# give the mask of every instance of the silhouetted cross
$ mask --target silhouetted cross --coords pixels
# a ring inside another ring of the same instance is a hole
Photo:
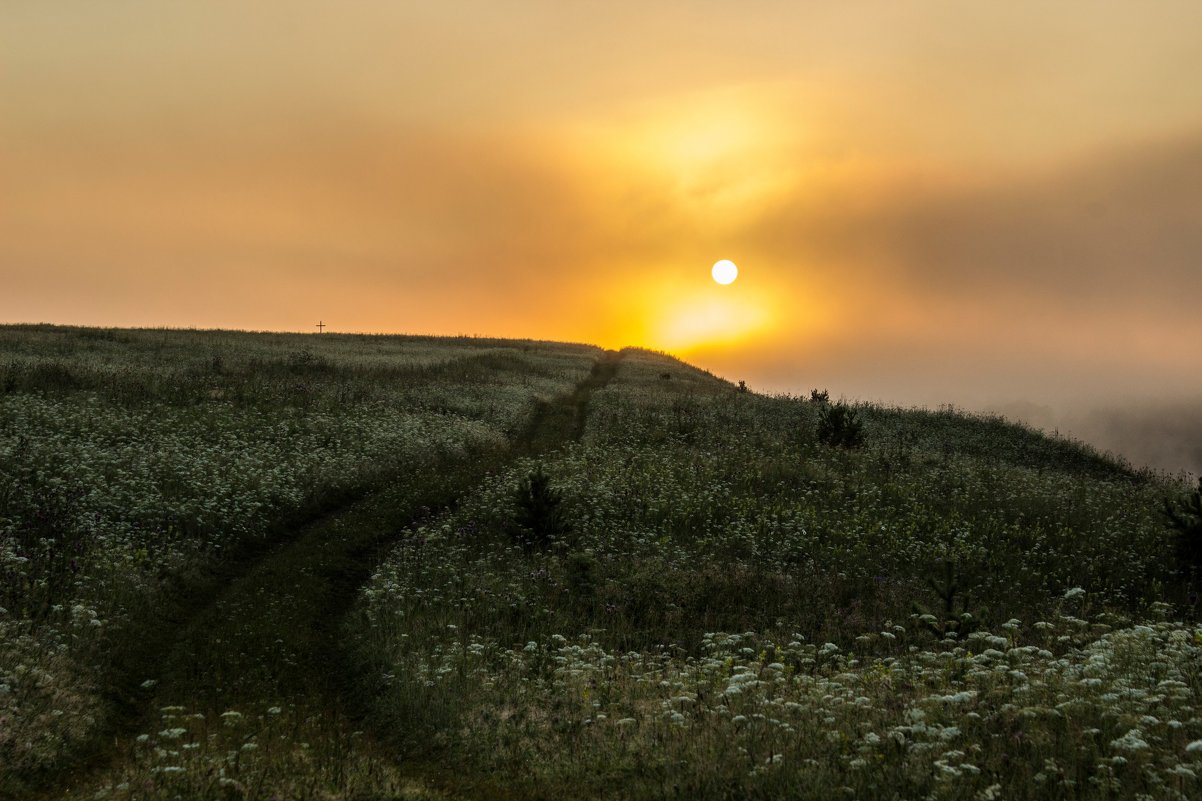
[[[325,325],[324,322],[320,321],[319,322],[316,327],[320,328],[319,329],[319,333],[323,333]]]

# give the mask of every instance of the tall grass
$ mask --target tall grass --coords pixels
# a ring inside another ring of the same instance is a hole
[[[386,486],[395,478],[445,460],[470,461],[479,451],[506,447],[509,436],[525,428],[538,403],[567,392],[588,374],[596,349],[579,346],[463,339],[273,335],[186,331],[115,331],[37,326],[0,328],[0,722],[0,795],[21,783],[16,777],[47,775],[65,766],[64,759],[102,731],[111,710],[108,691],[129,655],[155,645],[142,639],[158,605],[186,590],[206,570],[286,532],[297,523]]]
[[[651,354],[629,354],[612,385],[593,396],[584,440],[542,467],[573,531],[571,550],[517,548],[504,532],[521,513],[512,496],[533,465],[520,461],[396,548],[365,590],[352,632],[373,685],[375,722],[401,747],[462,766],[463,775],[528,797],[589,796],[636,798],[1033,798],[1191,797],[1202,762],[1202,628],[1166,620],[1176,575],[1159,506],[1172,485],[1080,447],[991,419],[860,406],[865,445],[852,451],[818,442],[823,403],[749,395]]]
[[[753,395],[661,354],[630,350],[616,369],[589,347],[491,340],[0,327],[0,796],[58,771],[110,721],[114,654],[138,646],[139,625],[156,603],[183,598],[207,568],[232,561],[330,509],[449,464],[467,476],[482,453],[501,454],[547,415],[564,447],[543,454],[527,442],[444,510],[422,515],[384,555],[343,624],[340,681],[364,719],[270,697],[216,710],[187,702],[158,709],[100,789],[108,798],[355,797],[872,798],[900,799],[1195,798],[1202,790],[1202,638],[1163,509],[1192,488],[998,418],[854,405],[859,447],[829,447],[823,440],[825,401]],[[262,620],[230,623],[266,642]],[[297,667],[263,663],[263,675]]]

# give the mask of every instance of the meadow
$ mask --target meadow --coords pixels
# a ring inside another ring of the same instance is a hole
[[[205,571],[251,558],[271,541],[290,535],[301,523],[373,492],[397,491],[398,482],[504,448],[526,426],[537,401],[569,391],[588,372],[594,348],[467,339],[323,337],[188,331],[117,331],[39,327],[0,328],[0,678],[0,786],[27,789],[45,781],[108,731],[115,707],[129,702],[129,682],[155,682],[156,654],[145,652],[147,630],[171,629],[178,620],[159,621],[164,606],[214,583]]]
[[[1202,627],[1162,504],[1188,494],[1189,485],[998,418],[853,404],[863,443],[845,448],[822,440],[836,400],[755,395],[664,355],[537,342],[4,327],[0,336],[0,795],[120,798],[577,798],[1188,799],[1202,793]],[[160,660],[121,658],[150,644],[174,655]],[[334,551],[347,558],[334,569],[315,569]],[[337,577],[309,586],[311,573]]]

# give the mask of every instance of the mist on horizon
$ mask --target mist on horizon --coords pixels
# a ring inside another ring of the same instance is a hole
[[[969,5],[944,1],[843,5],[613,2],[600,9],[548,1],[336,4],[316,0],[182,4],[66,2],[5,4],[0,23],[0,321],[311,331],[320,319],[333,330],[530,337],[660,349],[763,391],[802,393],[824,386],[837,396],[899,404],[1000,411],[1161,468],[1202,470],[1193,421],[1202,403],[1202,323],[1196,291],[1202,240],[1202,114],[1193,77],[1202,73],[1202,5],[1190,2]],[[708,271],[719,258],[739,264],[738,281],[718,287]]]

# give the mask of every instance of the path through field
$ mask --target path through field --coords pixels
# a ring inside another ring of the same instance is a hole
[[[147,637],[147,652],[130,662],[129,686],[140,688],[110,745],[58,785],[44,790],[43,798],[145,797],[138,785],[156,770],[156,760],[178,761],[181,756],[154,752],[138,736],[152,734],[159,743],[173,731],[204,729],[204,745],[180,744],[195,749],[181,758],[212,759],[213,767],[207,798],[256,797],[268,787],[283,788],[278,797],[379,799],[445,797],[417,777],[431,772],[404,763],[383,745],[387,738],[358,731],[345,655],[340,645],[340,625],[356,594],[391,544],[417,524],[449,506],[485,476],[515,458],[549,451],[581,436],[590,394],[610,382],[622,355],[608,351],[572,394],[539,406],[527,430],[504,451],[476,454],[469,460],[430,462],[397,479],[397,485],[308,524],[273,548],[225,568],[225,579],[207,595],[166,613],[167,638]],[[221,768],[236,751],[270,766],[254,774],[259,787],[246,786],[246,779],[223,776]]]

